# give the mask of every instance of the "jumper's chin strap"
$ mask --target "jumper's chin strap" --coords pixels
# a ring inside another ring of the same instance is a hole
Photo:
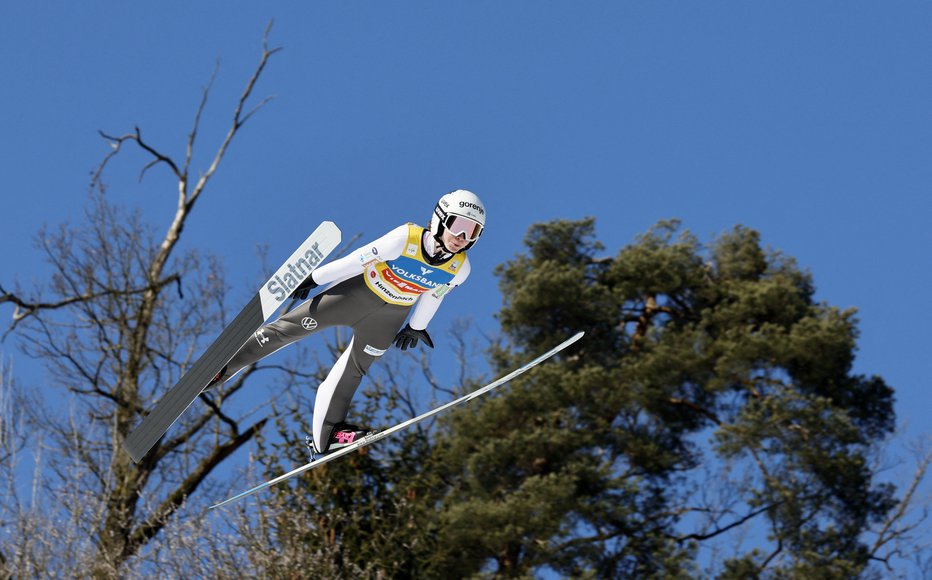
[[[440,234],[430,236],[425,236],[423,240],[432,239],[434,248],[428,248],[426,244],[422,243],[423,249],[423,254],[427,262],[432,265],[438,265],[448,260],[454,253],[449,251],[443,243],[442,238],[442,229]]]

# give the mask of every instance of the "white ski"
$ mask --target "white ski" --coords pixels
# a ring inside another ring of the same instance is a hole
[[[124,441],[123,446],[136,463],[140,461],[193,402],[212,379],[232,358],[261,325],[271,317],[299,285],[339,244],[342,236],[340,230],[333,222],[326,221],[321,223],[264,285],[173,387],[164,395],[153,409]]]
[[[585,332],[579,332],[572,337],[547,352],[501,378],[468,394],[383,431],[371,433],[348,446],[323,456],[291,471],[214,505],[210,509],[216,508],[229,504],[261,490],[291,478],[299,474],[334,460],[373,443],[390,435],[453,407],[463,404],[492,390],[506,383],[544,361],[582,338]]]

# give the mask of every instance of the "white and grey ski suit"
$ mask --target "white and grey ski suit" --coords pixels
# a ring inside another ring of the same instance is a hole
[[[225,380],[241,369],[304,337],[333,326],[348,326],[354,331],[351,341],[317,391],[313,413],[313,438],[317,451],[326,451],[333,426],[345,419],[354,393],[371,364],[388,349],[410,313],[409,325],[415,330],[425,330],[447,292],[465,281],[471,270],[465,253],[437,254],[441,249],[427,229],[410,223],[398,227],[376,240],[357,249],[345,257],[320,267],[312,273],[313,281],[320,285],[334,284],[273,322],[260,328],[229,362],[221,378]]]

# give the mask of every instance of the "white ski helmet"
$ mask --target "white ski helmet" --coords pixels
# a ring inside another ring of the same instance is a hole
[[[459,189],[442,196],[436,206],[430,222],[430,231],[437,241],[446,249],[442,242],[442,235],[444,231],[449,230],[456,235],[464,235],[469,243],[460,251],[465,251],[471,248],[478,239],[484,229],[486,221],[486,214],[484,206],[478,196],[467,190]]]

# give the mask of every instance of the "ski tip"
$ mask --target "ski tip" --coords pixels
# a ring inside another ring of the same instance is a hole
[[[556,347],[556,349],[561,350],[578,341],[585,335],[585,331],[579,331]]]
[[[274,484],[279,479],[274,479],[261,484],[213,505],[208,508],[211,510],[233,503],[259,491],[267,488]]]
[[[210,506],[208,509],[211,510],[225,506],[243,498],[267,486],[262,485],[222,501]]]
[[[313,235],[329,235],[334,237],[338,243],[342,238],[342,233],[338,226],[332,221],[327,220],[322,222],[312,234]]]

